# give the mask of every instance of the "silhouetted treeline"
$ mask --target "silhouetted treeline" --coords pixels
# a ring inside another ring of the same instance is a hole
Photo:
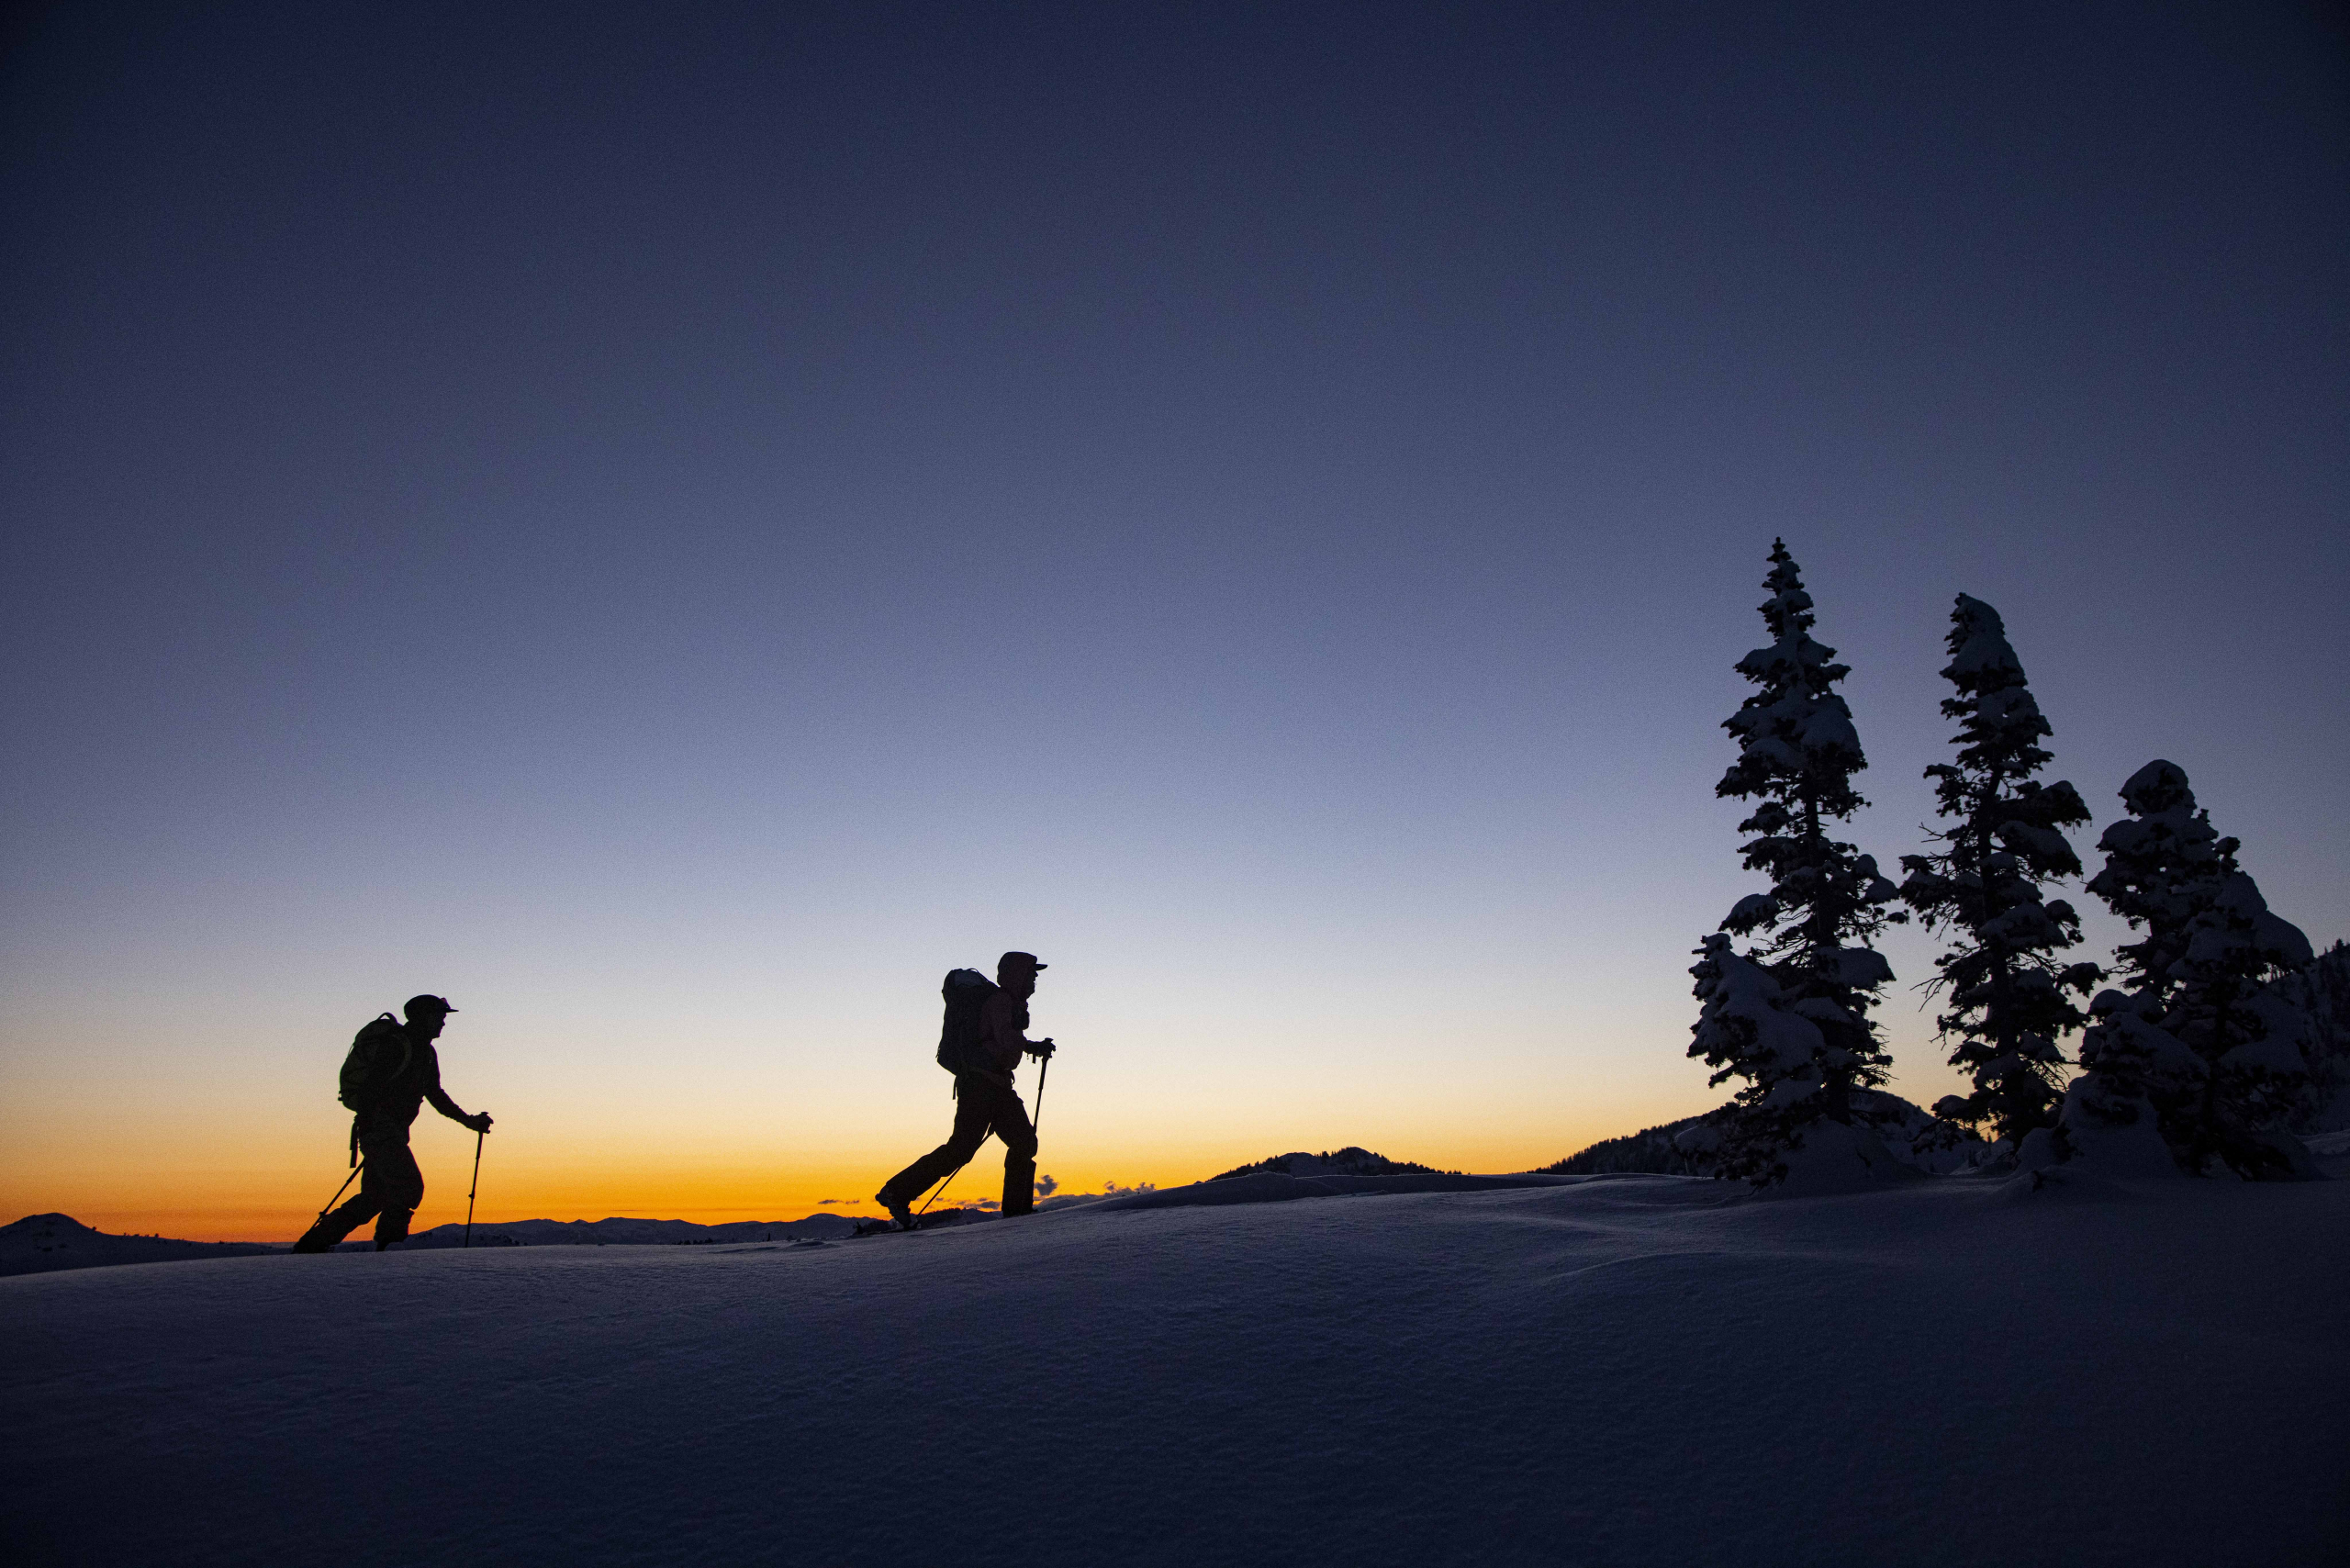
[[[1572,1158],[1654,1160],[1662,1138],[1690,1169],[1767,1184],[1785,1179],[1797,1154],[1874,1164],[1889,1130],[1879,1086],[1890,1063],[1871,1013],[1896,977],[1874,944],[1885,926],[1915,918],[1948,943],[1924,989],[1942,1002],[1939,1032],[1972,1088],[1937,1102],[1926,1144],[1996,1164],[2040,1170],[2089,1155],[2115,1170],[2289,1178],[2315,1173],[2293,1132],[2342,1118],[2349,1076],[2340,1022],[2345,1013],[2342,960],[2319,965],[2300,930],[2274,913],[2194,798],[2183,769],[2157,757],[2119,788],[2129,816],[2101,835],[2102,866],[2085,886],[2141,935],[2116,951],[2112,968],[2077,957],[2079,913],[2048,889],[2086,872],[2065,833],[2091,820],[2072,783],[2042,780],[2053,735],[1996,609],[1958,594],[1944,639],[1953,756],[1924,769],[1935,785],[1940,823],[1924,851],[1902,856],[1899,888],[1879,874],[1877,859],[1833,835],[1866,801],[1853,784],[1867,761],[1839,685],[1851,670],[1812,635],[1816,609],[1784,541],[1774,541],[1761,612],[1772,640],[1734,666],[1755,689],[1724,724],[1740,747],[1716,794],[1750,801],[1741,859],[1771,886],[1741,898],[1697,950],[1695,993],[1702,1004],[1689,1050],[1735,1090],[1723,1110]]]

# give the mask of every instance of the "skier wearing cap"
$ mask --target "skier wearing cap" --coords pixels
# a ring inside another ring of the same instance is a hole
[[[442,1034],[447,1015],[456,1011],[444,998],[425,993],[411,998],[403,1005],[405,1047],[396,1071],[375,1088],[355,1115],[352,1137],[364,1168],[359,1193],[319,1220],[291,1249],[297,1253],[326,1252],[370,1216],[375,1219],[374,1236],[378,1252],[407,1237],[410,1216],[421,1200],[425,1184],[409,1146],[409,1129],[426,1100],[443,1115],[477,1133],[487,1133],[493,1122],[487,1114],[467,1114],[442,1090],[434,1040]],[[380,1026],[391,1028],[387,1016]]]
[[[949,1140],[890,1180],[876,1199],[901,1227],[912,1228],[911,1201],[968,1161],[991,1132],[1003,1142],[1006,1151],[1001,1213],[1007,1217],[1033,1214],[1037,1141],[1025,1106],[1013,1085],[1013,1075],[1024,1054],[1047,1060],[1055,1050],[1050,1037],[1031,1043],[1024,1034],[1029,1023],[1028,1000],[1035,991],[1038,972],[1048,966],[1031,954],[1013,950],[1002,955],[997,970],[998,990],[982,1003],[979,1058],[985,1065],[956,1075],[957,1113]]]

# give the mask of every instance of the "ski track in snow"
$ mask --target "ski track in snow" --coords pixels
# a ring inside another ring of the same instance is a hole
[[[905,1237],[798,1247],[533,1249],[232,1259],[0,1280],[1,1557],[20,1563],[957,1563],[2273,1564],[2350,1562],[2350,1184],[2076,1183],[2035,1193],[1983,1179],[1947,1179],[1845,1197],[1745,1202],[1714,1182],[1606,1177],[1534,1188],[1058,1214]]]

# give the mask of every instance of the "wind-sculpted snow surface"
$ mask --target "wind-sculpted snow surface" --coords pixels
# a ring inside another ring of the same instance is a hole
[[[829,1244],[481,1250],[236,1259],[0,1281],[1,1558],[13,1563],[666,1564],[1598,1564],[2300,1563],[2350,1561],[2350,1183],[2102,1182],[2062,1170],[2046,1184],[1923,1178],[1867,1196],[1752,1202],[1726,1183],[1651,1176],[1225,1205],[1092,1205],[1023,1220]]]

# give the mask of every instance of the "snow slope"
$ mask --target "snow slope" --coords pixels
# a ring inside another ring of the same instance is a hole
[[[2114,1183],[2062,1173],[2052,1184],[1927,1178],[1857,1196],[1750,1201],[1714,1182],[1647,1175],[1203,1207],[1155,1199],[834,1244],[560,1248],[236,1259],[0,1280],[0,1557],[12,1562],[1372,1564],[2285,1564],[2350,1560],[2350,1184]]]

